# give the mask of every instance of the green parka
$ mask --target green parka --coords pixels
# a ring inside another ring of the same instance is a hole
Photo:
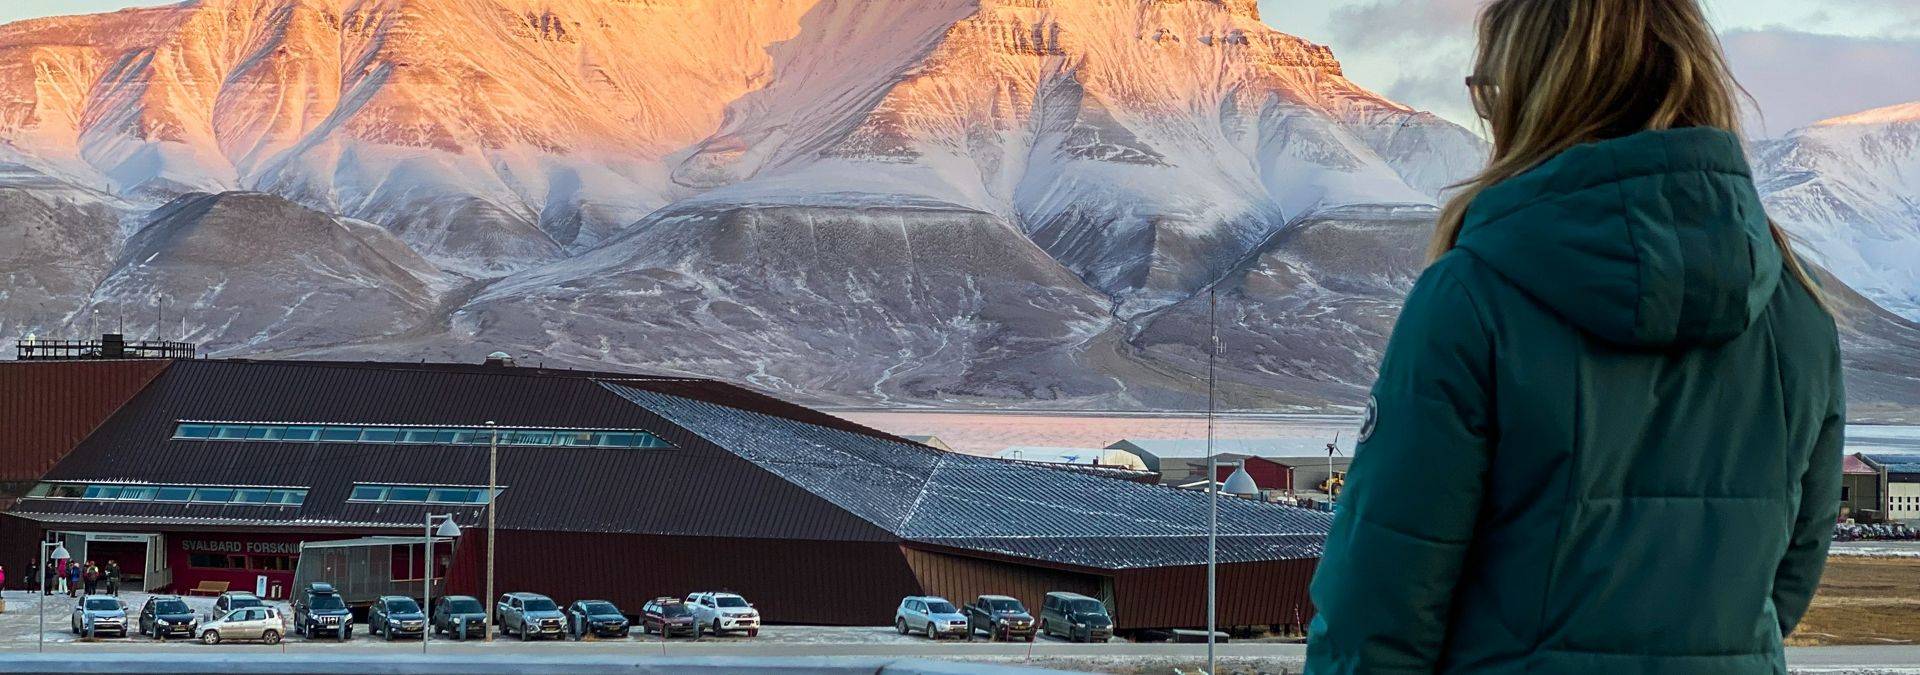
[[[1718,129],[1652,131],[1574,147],[1528,172],[1486,189],[1470,206],[1456,248],[1433,263],[1416,282],[1390,340],[1349,476],[1311,592],[1318,613],[1309,631],[1308,670],[1314,673],[1452,672],[1717,673],[1784,672],[1782,641],[1803,615],[1818,582],[1838,508],[1844,405],[1835,325],[1806,288],[1784,269],[1736,137]]]

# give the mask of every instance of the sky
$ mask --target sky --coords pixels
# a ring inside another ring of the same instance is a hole
[[[1920,33],[1920,0],[1703,0],[1721,36],[1737,76],[1757,101],[1760,109],[1749,121],[1754,135],[1776,135],[1823,118],[1920,99]],[[1271,27],[1331,46],[1350,79],[1402,103],[1435,112],[1473,128],[1478,128],[1460,83],[1470,64],[1473,15],[1483,0],[1259,0],[1263,18]],[[0,22],[50,15],[109,11],[123,7],[166,3],[135,0],[0,0]]]

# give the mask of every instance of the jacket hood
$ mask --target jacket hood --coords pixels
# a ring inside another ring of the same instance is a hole
[[[1588,333],[1610,342],[1641,347],[1677,347],[1725,342],[1743,333],[1765,309],[1781,277],[1782,263],[1737,136],[1719,129],[1700,127],[1653,131],[1573,147],[1529,171],[1487,188],[1469,205],[1457,243],[1548,308]]]

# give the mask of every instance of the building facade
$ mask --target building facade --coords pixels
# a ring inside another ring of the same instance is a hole
[[[496,510],[494,590],[540,592],[563,602],[582,597],[609,598],[632,612],[648,598],[706,590],[737,591],[753,600],[770,623],[885,625],[901,595],[1010,594],[1035,605],[1048,590],[1073,590],[1107,600],[1121,629],[1202,626],[1207,511],[1204,495],[1087,472],[945,452],[744,389],[709,380],[491,365],[168,359],[0,363],[0,405],[10,412],[72,407],[72,415],[10,414],[0,450],[15,501],[0,518],[0,561],[31,561],[38,541],[61,537],[76,558],[118,561],[134,586],[179,591],[218,585],[285,596],[306,544],[379,536],[419,536],[429,514],[451,514],[465,534],[430,557],[421,547],[393,546],[384,581],[418,580],[429,563],[450,592],[481,595],[486,582],[487,509]],[[1327,514],[1244,500],[1222,503],[1220,549],[1224,625],[1300,626],[1312,614],[1305,592],[1330,520]],[[496,489],[488,490],[489,456],[499,458]]]

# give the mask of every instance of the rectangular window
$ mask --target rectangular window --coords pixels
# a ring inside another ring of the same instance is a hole
[[[303,504],[306,490],[275,490],[276,503],[283,505],[299,505]]]
[[[154,499],[159,488],[152,486],[127,486],[122,491],[119,497],[120,500],[131,501],[150,501]]]
[[[246,439],[252,427],[244,425],[218,425],[214,438],[225,440],[242,440]]]
[[[263,426],[251,426],[246,427],[245,438],[249,440],[264,440],[275,427]]]
[[[267,504],[278,502],[278,491],[267,489],[241,489],[235,491],[232,501],[238,503]]]
[[[388,501],[399,502],[425,502],[429,493],[429,488],[421,487],[395,486],[389,490]]]
[[[27,493],[26,497],[44,497],[49,495],[53,490],[55,484],[47,483],[38,483]]]
[[[437,438],[439,430],[435,429],[408,429],[404,430],[401,442],[412,444],[435,444],[439,442]]]
[[[365,443],[391,443],[396,441],[399,436],[399,430],[392,428],[368,428],[361,434],[360,442]]]
[[[230,488],[199,488],[194,491],[191,501],[198,503],[226,503],[232,501],[235,490]]]
[[[321,428],[314,426],[293,426],[285,429],[282,435],[282,440],[290,442],[310,442],[318,439]]]
[[[320,440],[324,442],[359,442],[363,430],[358,427],[326,427],[320,431]]]
[[[54,486],[49,495],[56,498],[81,498],[85,493],[87,486],[76,484],[59,484]]]
[[[468,496],[469,503],[478,504],[484,504],[488,502],[489,492],[486,488],[479,488],[471,490]]]
[[[349,498],[350,501],[382,501],[386,499],[387,488],[383,486],[371,485],[356,485],[353,489]]]
[[[89,485],[83,494],[82,498],[86,499],[107,500],[117,499],[123,490],[123,486],[111,485]]]
[[[170,502],[185,502],[190,500],[194,492],[194,488],[182,487],[158,487],[153,501]]]
[[[630,447],[633,442],[633,438],[634,434],[628,433],[604,433],[600,435],[598,446],[603,447]]]
[[[213,437],[215,430],[215,426],[207,424],[180,424],[176,431],[175,438],[180,439],[204,439]]]

